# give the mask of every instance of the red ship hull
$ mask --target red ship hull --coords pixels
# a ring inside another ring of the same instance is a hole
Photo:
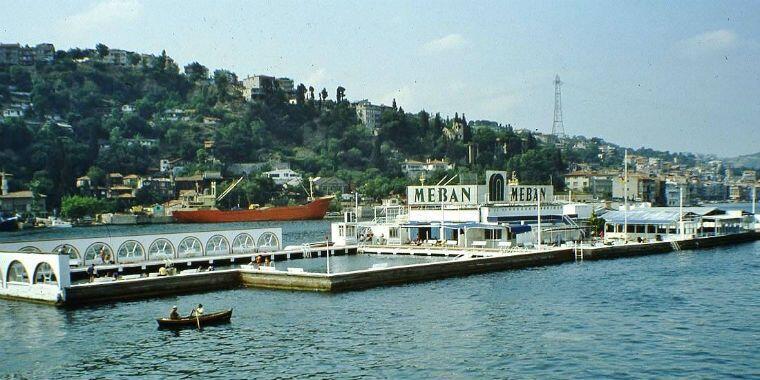
[[[326,197],[317,199],[305,205],[297,206],[288,206],[267,208],[248,210],[228,210],[230,211],[215,210],[174,211],[172,214],[175,220],[181,223],[211,223],[234,222],[273,221],[306,220],[316,220],[323,219],[326,213],[332,197]]]

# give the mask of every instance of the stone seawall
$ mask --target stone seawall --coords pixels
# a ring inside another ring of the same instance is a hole
[[[240,275],[238,270],[219,271],[198,273],[183,275],[143,278],[131,280],[124,280],[101,283],[92,283],[76,285],[66,289],[66,305],[78,305],[91,303],[121,301],[135,299],[191,293],[240,287]]]

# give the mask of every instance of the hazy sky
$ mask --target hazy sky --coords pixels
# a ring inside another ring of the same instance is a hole
[[[28,43],[53,42],[57,49],[94,46],[98,42],[132,51],[158,53],[164,48],[181,66],[195,60],[211,68],[228,68],[242,77],[253,73],[287,76],[316,88],[327,87],[333,99],[336,85],[344,85],[348,99],[389,104],[393,98],[407,111],[425,110],[445,114],[466,113],[468,120],[487,119],[542,132],[551,132],[554,100],[553,76],[558,72],[563,82],[564,128],[569,135],[597,136],[625,146],[708,153],[729,156],[760,152],[760,1],[608,2],[496,2],[489,4],[438,1],[274,2],[105,0],[87,1],[2,1],[0,5],[0,41]]]

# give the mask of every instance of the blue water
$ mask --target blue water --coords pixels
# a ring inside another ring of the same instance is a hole
[[[366,254],[361,255],[341,256],[333,256],[329,257],[330,273],[339,273],[369,269],[376,265],[381,268],[415,264],[448,261],[454,260],[452,258],[440,257],[388,255]],[[274,263],[276,270],[286,270],[289,268],[302,268],[305,272],[316,273],[327,273],[327,258],[323,257],[318,258],[304,259],[298,259],[283,261],[279,261]]]
[[[760,242],[735,246],[634,258],[534,268],[336,294],[242,289],[95,306],[73,310],[0,300],[0,377],[11,374],[32,378],[123,378],[137,376],[156,379],[173,376],[196,378],[397,378],[698,378],[760,378]],[[183,311],[199,301],[209,310],[235,306],[232,324],[178,332],[158,331],[152,318],[167,313],[170,305],[178,304]]]

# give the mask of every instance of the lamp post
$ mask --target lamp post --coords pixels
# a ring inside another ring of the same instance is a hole
[[[537,202],[537,230],[538,228],[537,235],[537,247],[540,251],[541,249],[542,238],[541,233],[541,193],[542,192],[538,191]]]
[[[628,169],[627,150],[625,150],[624,157],[624,243],[627,243],[628,239],[628,227],[627,229],[628,223]]]

